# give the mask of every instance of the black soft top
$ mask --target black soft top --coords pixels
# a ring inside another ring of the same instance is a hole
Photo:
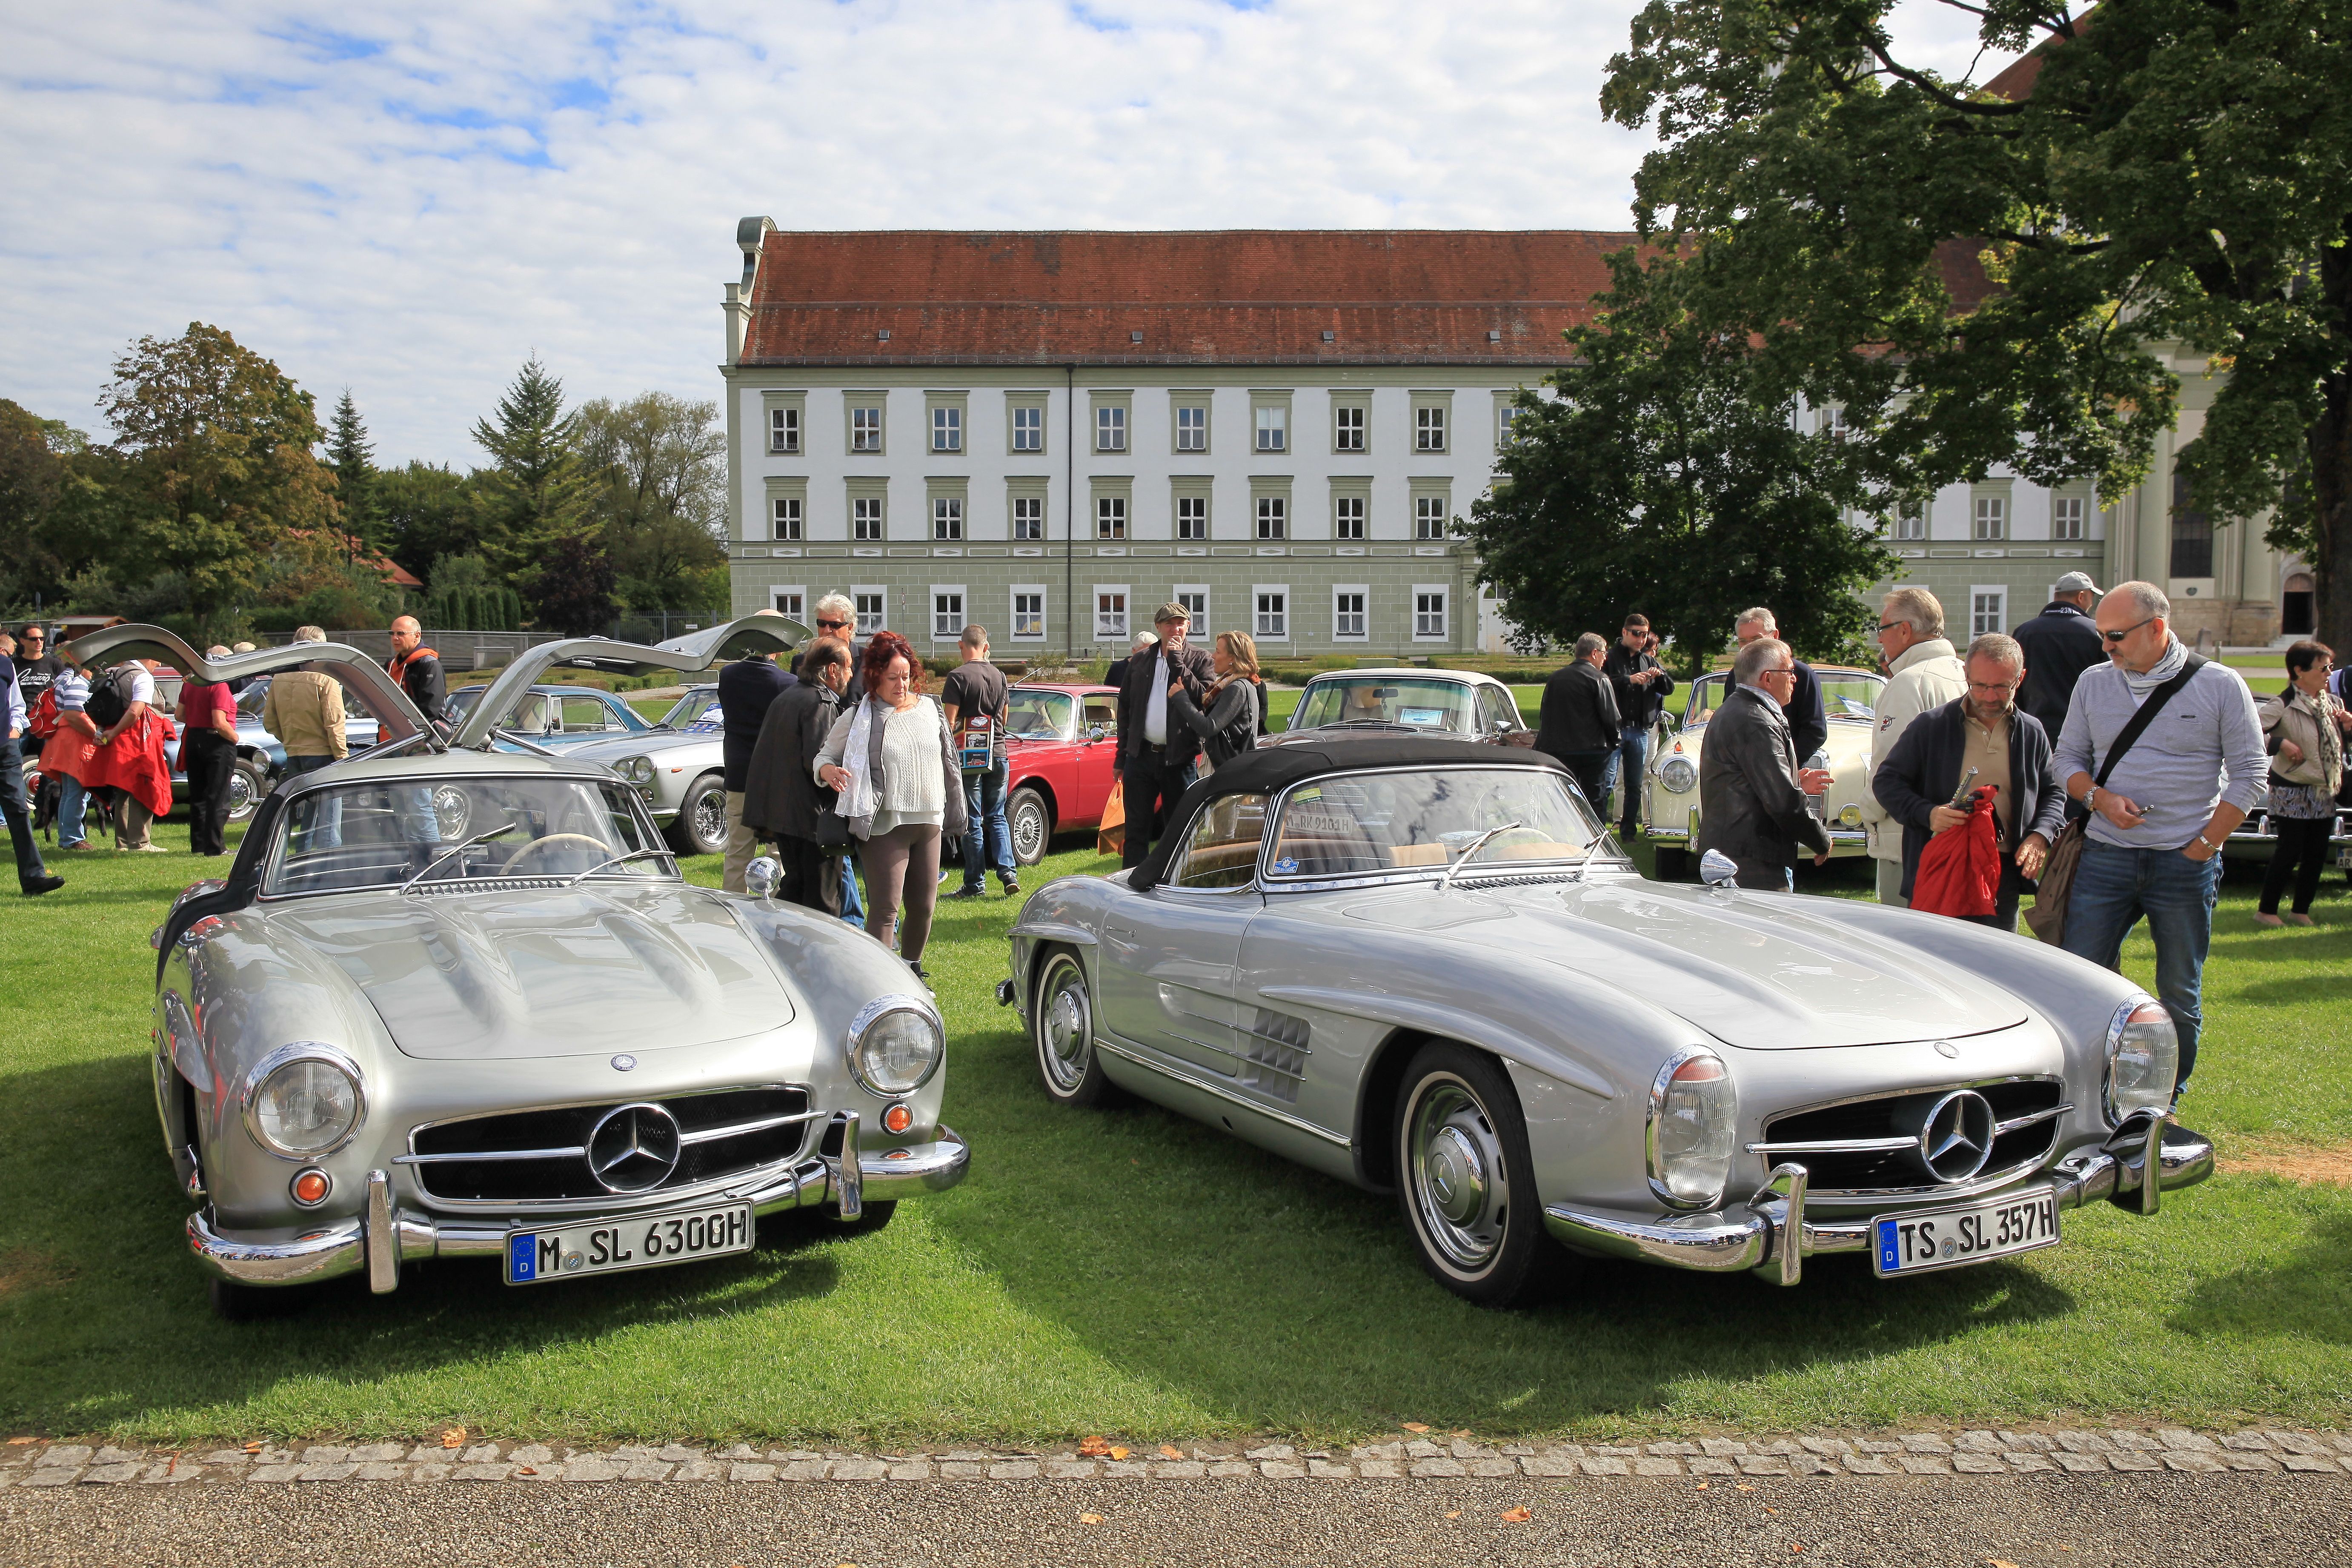
[[[1548,754],[1527,748],[1475,743],[1457,739],[1361,736],[1335,739],[1325,744],[1302,742],[1245,752],[1193,784],[1170,812],[1167,829],[1147,860],[1130,877],[1130,886],[1139,890],[1159,885],[1179,845],[1181,834],[1202,805],[1228,795],[1260,794],[1271,796],[1291,784],[1325,775],[1397,766],[1528,767],[1566,773],[1564,766]]]

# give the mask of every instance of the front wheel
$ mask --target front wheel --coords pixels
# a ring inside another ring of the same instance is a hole
[[[724,852],[727,836],[726,800],[721,775],[710,773],[697,779],[688,790],[668,832],[675,847],[687,855],[713,855]]]
[[[1027,867],[1037,865],[1047,852],[1053,826],[1052,813],[1040,791],[1024,784],[1012,792],[1006,802],[1005,813],[1013,858],[1017,866]]]
[[[1083,963],[1069,949],[1055,948],[1045,955],[1034,990],[1030,1023],[1041,1079],[1049,1096],[1061,1104],[1093,1107],[1116,1103],[1123,1097],[1107,1077],[1094,1046],[1094,1025],[1090,990]]]
[[[251,818],[260,801],[268,792],[267,775],[262,766],[247,758],[240,757],[234,763],[227,798],[226,821],[242,824]]]
[[[1523,1114],[1505,1071],[1492,1057],[1450,1041],[1423,1046],[1408,1066],[1394,1133],[1401,1206],[1424,1267],[1439,1283],[1471,1301],[1497,1308],[1517,1305],[1534,1294],[1562,1256],[1545,1230]]]

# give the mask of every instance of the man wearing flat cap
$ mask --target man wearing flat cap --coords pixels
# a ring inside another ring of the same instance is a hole
[[[2035,616],[2016,626],[2012,635],[2025,654],[2026,676],[2016,706],[2038,719],[2053,740],[2062,732],[2075,682],[2084,669],[2107,662],[2106,651],[2091,614],[2101,592],[2088,574],[2075,570],[2061,576],[2053,586],[2052,602]]]
[[[1165,817],[1190,784],[1201,742],[1189,725],[1171,720],[1168,698],[1171,682],[1178,682],[1196,703],[1202,703],[1212,672],[1208,656],[1186,645],[1190,611],[1181,603],[1164,604],[1154,615],[1157,648],[1139,648],[1129,658],[1118,700],[1122,793],[1126,816],[1123,863],[1130,868],[1145,861],[1154,840],[1170,826]]]

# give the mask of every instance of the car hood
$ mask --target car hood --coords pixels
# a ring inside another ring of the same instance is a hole
[[[656,730],[581,742],[566,749],[568,757],[607,763],[639,754],[653,754],[690,745],[706,745],[715,750],[722,744],[722,736],[716,732],[697,733],[688,731]]]
[[[743,1037],[789,1023],[794,1016],[793,999],[767,954],[719,901],[698,890],[670,886],[643,889],[551,889],[409,896],[384,893],[272,912],[270,925],[301,940],[344,973],[374,1008],[404,1055],[430,1059],[552,1058],[706,1044]]]
[[[1433,887],[1367,897],[1343,909],[1351,919],[1423,931],[1431,940],[1497,955],[1507,963],[1556,964],[1608,988],[1633,993],[1735,1047],[1759,1049],[1859,1046],[1984,1034],[2024,1022],[2027,1009],[2009,992],[1910,946],[1874,939],[1837,920],[1833,900],[1735,892],[1630,879],[1564,886],[1435,894]]]

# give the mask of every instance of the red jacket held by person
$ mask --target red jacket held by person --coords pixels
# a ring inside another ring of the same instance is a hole
[[[1972,791],[1968,820],[1932,837],[1921,852],[1909,908],[1922,912],[1958,917],[1987,916],[1994,913],[2001,870],[1992,802],[1994,787],[1987,784]]]

